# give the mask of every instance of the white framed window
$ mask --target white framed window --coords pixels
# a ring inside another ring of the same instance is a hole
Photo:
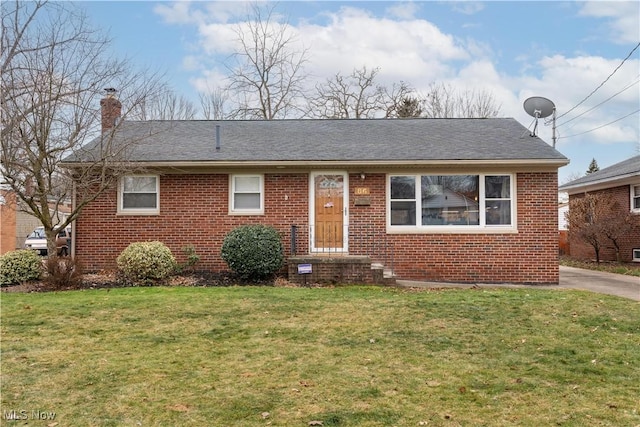
[[[263,175],[241,175],[231,175],[230,209],[230,212],[234,214],[264,214],[264,183]]]
[[[633,185],[633,183],[630,187],[630,191],[631,199],[630,201],[631,211],[640,213],[640,185]]]
[[[632,261],[635,262],[640,262],[640,248],[636,248],[632,249]]]
[[[431,174],[419,175],[388,175],[388,226],[390,231],[429,231],[440,232],[444,231],[467,232],[474,230],[480,231],[514,229],[515,208],[514,185],[514,174],[441,175]]]
[[[159,191],[159,176],[155,175],[128,175],[121,178],[119,182],[118,201],[118,214],[143,215],[155,215],[159,214],[159,202],[160,198]]]

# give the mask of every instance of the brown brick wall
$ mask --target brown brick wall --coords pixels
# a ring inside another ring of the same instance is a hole
[[[632,259],[632,249],[636,248],[640,248],[640,214],[634,215],[635,222],[635,226],[633,230],[620,240],[621,249],[620,253],[622,262],[630,262]],[[595,260],[595,252],[592,246],[584,242],[571,233],[569,229],[569,237],[570,255],[575,258],[587,260]],[[625,185],[603,190],[591,192],[594,194],[605,192],[613,197],[614,199],[621,207],[623,214],[630,211],[630,185]],[[600,249],[600,257],[601,261],[616,261],[616,256],[615,249],[613,244],[608,242]],[[584,194],[577,194],[575,195],[570,195],[570,201],[584,196]]]
[[[0,203],[0,255],[16,249],[16,207],[17,199],[15,193],[4,190],[0,190],[0,195],[3,199],[3,203]],[[24,241],[24,236],[21,240]]]
[[[394,262],[394,272],[401,278],[433,281],[470,282],[558,283],[557,176],[553,173],[522,173],[517,175],[517,210],[518,234],[391,234],[386,236],[386,242],[376,238],[377,245],[386,245],[392,253]],[[384,229],[385,219],[384,215],[385,203],[384,191],[376,190],[371,211],[377,214],[372,215],[352,209],[351,213],[352,223],[358,224],[372,222]],[[385,175],[365,178],[372,181],[371,187],[384,190]]]
[[[163,175],[160,179],[160,216],[146,216],[117,215],[116,191],[104,195],[83,210],[76,224],[76,253],[88,270],[114,269],[116,257],[130,242],[156,240],[164,242],[172,251],[180,263],[184,261],[183,248],[192,244],[201,259],[197,268],[215,270],[225,269],[226,265],[220,257],[220,249],[225,235],[234,228],[242,224],[271,224],[283,234],[283,242],[288,245],[291,224],[302,226],[297,240],[302,243],[306,242],[308,191],[307,175],[265,175],[265,215],[229,215],[228,200],[229,179],[227,174],[197,175]],[[298,250],[309,251],[306,245]]]
[[[557,173],[521,173],[517,175],[518,234],[385,234],[386,174],[367,174],[363,181],[358,173],[350,175],[349,255],[369,255],[376,261],[385,261],[388,268],[392,262],[397,277],[406,279],[471,282],[558,283]],[[257,216],[228,215],[228,174],[204,174],[200,175],[163,175],[160,180],[160,216],[116,216],[116,192],[102,196],[84,210],[76,225],[76,253],[89,271],[115,268],[115,258],[132,241],[159,240],[167,244],[181,262],[185,260],[181,250],[187,245],[194,245],[201,258],[198,268],[217,270],[227,269],[219,254],[224,236],[232,229],[244,223],[260,223],[272,225],[282,233],[286,256],[290,255],[290,225],[298,225],[297,254],[308,254],[308,227],[309,191],[307,174],[265,174],[265,214]],[[356,206],[354,192],[356,187],[367,187],[370,191],[368,206]]]

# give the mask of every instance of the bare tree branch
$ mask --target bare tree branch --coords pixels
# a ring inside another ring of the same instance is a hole
[[[195,118],[197,114],[197,109],[194,103],[182,95],[178,95],[167,87],[157,96],[144,99],[135,109],[130,115],[130,119],[143,121],[150,120],[191,120]]]
[[[316,95],[309,99],[308,115],[315,118],[347,119],[352,118],[358,119],[375,117],[386,110],[385,97],[386,89],[375,84],[375,79],[379,72],[378,67],[368,71],[365,65],[360,69],[356,69],[346,78],[339,73],[333,78],[320,85],[316,85]]]
[[[114,86],[122,88],[121,97],[128,108],[122,112],[122,120],[116,126],[116,130],[131,113],[149,98],[157,97],[165,87],[156,74],[134,73],[127,61],[110,58],[106,53],[110,42],[106,36],[88,26],[86,16],[73,7],[72,3],[25,2],[3,3],[2,14],[2,96],[0,175],[3,182],[16,194],[24,210],[40,220],[45,229],[50,254],[55,254],[55,235],[75,219],[83,207],[117,182],[120,176],[131,169],[126,156],[129,148],[114,144],[113,131],[100,133],[101,116],[97,107],[104,88]],[[93,139],[98,140],[104,148],[101,157],[92,159],[72,170],[59,168],[64,158],[81,153],[86,142]],[[73,195],[73,177],[77,189],[75,207],[66,220],[58,223],[58,208]]]
[[[226,104],[228,100],[228,94],[227,90],[220,88],[212,89],[205,93],[200,93],[199,97],[200,101],[200,104],[205,120],[220,120],[228,117],[226,110]]]
[[[296,41],[287,23],[276,22],[274,18],[274,6],[263,11],[257,4],[252,4],[253,16],[249,16],[245,25],[239,24],[236,30],[237,40],[240,44],[240,51],[234,55],[236,62],[235,68],[229,70],[229,93],[238,106],[231,113],[231,118],[254,119],[264,119],[268,120],[289,117],[293,115],[302,115],[301,105],[305,97],[303,86],[305,77],[303,66],[306,62],[307,49],[296,50],[292,47]]]
[[[484,118],[495,117],[500,114],[500,106],[496,104],[495,97],[489,92],[485,90],[468,90],[461,92],[456,91],[450,84],[430,84],[429,90],[423,101],[425,117],[432,118]]]
[[[594,250],[596,262],[600,263],[600,252],[607,242],[611,242],[616,253],[616,258],[620,261],[620,240],[628,234],[637,224],[634,217],[629,211],[625,211],[614,197],[606,193],[600,192],[598,193],[588,193],[583,196],[573,198],[570,202],[566,218],[570,235],[590,245]]]

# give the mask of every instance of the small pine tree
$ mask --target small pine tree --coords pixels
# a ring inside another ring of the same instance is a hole
[[[588,169],[586,172],[587,175],[599,171],[600,169],[596,160],[593,158],[589,165]]]

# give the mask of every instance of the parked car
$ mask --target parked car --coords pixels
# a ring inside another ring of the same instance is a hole
[[[47,244],[44,227],[40,226],[27,236],[24,245],[25,249],[35,250],[40,254],[38,255],[46,256],[48,252]],[[67,227],[67,228],[59,232],[56,240],[58,255],[61,256],[66,256],[70,254],[71,240],[71,227]]]

